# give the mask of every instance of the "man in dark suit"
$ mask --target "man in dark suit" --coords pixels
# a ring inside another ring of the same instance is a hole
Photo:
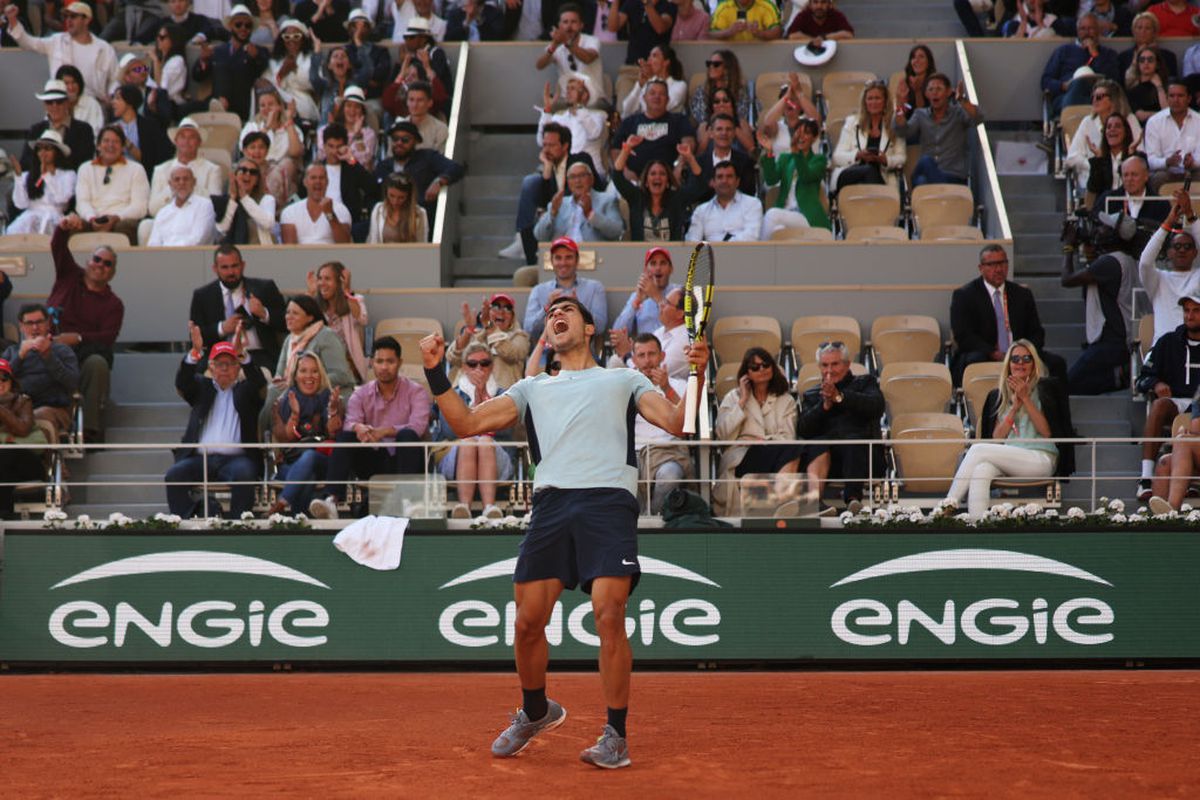
[[[711,186],[716,164],[727,161],[734,165],[740,178],[739,191],[752,197],[757,197],[757,163],[753,158],[744,153],[733,148],[735,136],[735,123],[732,117],[726,114],[718,114],[713,116],[709,122],[710,140],[705,150],[697,155],[697,160],[701,166],[700,181],[707,186]],[[711,188],[700,198],[700,202],[708,201],[715,194]]]
[[[344,126],[338,123],[329,123],[322,132],[322,151],[330,185],[327,195],[340,202],[349,210],[352,222],[351,229],[354,242],[365,243],[370,223],[369,214],[378,197],[379,189],[373,175],[354,158],[349,149],[347,139],[348,135]],[[301,196],[305,196],[307,191],[301,190]]]
[[[243,119],[249,118],[251,109],[251,95],[254,83],[268,65],[269,59],[268,51],[249,42],[255,19],[244,5],[238,4],[233,8],[227,25],[232,37],[214,48],[206,43],[201,45],[201,55],[192,68],[192,79],[198,82],[212,80],[212,97],[220,102],[224,110],[235,113]]]
[[[263,374],[253,366],[241,347],[242,324],[239,320],[235,335],[236,345],[221,340],[210,349],[207,364],[209,375],[205,374],[202,336],[197,326],[189,323],[192,347],[179,366],[175,381],[176,389],[191,407],[190,418],[182,440],[184,444],[210,444],[205,455],[193,446],[176,449],[176,461],[168,470],[164,478],[170,513],[189,518],[204,509],[192,501],[190,485],[204,479],[207,464],[207,480],[232,483],[229,518],[236,519],[253,507],[254,487],[252,483],[260,471],[256,454],[235,445],[257,442],[257,419],[266,382]]]
[[[980,276],[954,291],[950,311],[955,350],[952,362],[952,375],[956,385],[961,385],[963,371],[971,364],[990,361],[998,362],[1002,360],[1009,344],[1018,339],[1025,339],[1033,343],[1052,375],[1066,381],[1066,362],[1060,357],[1044,350],[1045,334],[1038,313],[1033,293],[1026,287],[1007,281],[1009,262],[1005,250],[1000,245],[987,245],[980,252],[979,268]]]
[[[1129,257],[1121,266],[1130,269],[1136,268],[1135,259],[1139,258],[1154,232],[1170,213],[1172,203],[1167,199],[1149,199],[1152,194],[1149,190],[1150,171],[1146,159],[1140,154],[1135,154],[1124,160],[1121,165],[1122,186],[1118,189],[1106,191],[1099,195],[1092,208],[1093,214],[1102,224],[1113,230],[1109,243],[1103,249],[1107,251],[1123,253]]]
[[[244,277],[244,262],[237,247],[231,244],[222,244],[216,249],[213,267],[217,280],[195,290],[192,297],[189,318],[200,330],[203,346],[207,348],[221,341],[230,341],[241,322],[244,328],[245,349],[254,365],[274,373],[279,355],[279,338],[285,329],[284,320],[285,305],[281,293],[273,280]]]
[[[34,94],[36,98],[43,101],[47,117],[30,126],[20,161],[23,171],[32,170],[38,163],[32,146],[48,128],[53,127],[62,137],[64,142],[70,150],[70,156],[64,157],[61,168],[76,170],[94,157],[96,134],[87,123],[74,118],[70,110],[66,85],[62,80],[54,79],[47,81],[42,92]]]

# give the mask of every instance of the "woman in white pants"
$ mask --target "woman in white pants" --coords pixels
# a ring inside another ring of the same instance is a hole
[[[969,448],[958,468],[946,499],[959,505],[966,496],[970,518],[977,521],[988,512],[992,480],[1000,476],[1027,478],[1047,478],[1054,474],[1059,456],[1058,448],[1050,439],[1069,435],[1069,413],[1062,409],[1063,399],[1052,378],[1046,377],[1045,368],[1032,342],[1022,339],[1012,343],[1005,356],[998,387],[989,394],[981,418],[980,429],[999,442],[978,442]]]

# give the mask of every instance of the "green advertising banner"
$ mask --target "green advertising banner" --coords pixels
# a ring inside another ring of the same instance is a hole
[[[857,533],[644,532],[640,538],[642,580],[629,604],[626,623],[637,660],[752,660],[1131,659],[1200,657],[1200,537],[1185,533],[921,534]],[[510,658],[514,621],[511,576],[520,539],[517,535],[409,534],[399,570],[380,572],[357,564],[335,549],[327,532],[239,534],[10,532],[4,537],[0,595],[0,662],[381,661],[505,661]],[[547,630],[554,658],[593,659],[597,646],[587,595],[565,592]]]

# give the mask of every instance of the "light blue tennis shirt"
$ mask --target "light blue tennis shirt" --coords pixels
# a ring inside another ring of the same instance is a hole
[[[634,433],[638,402],[644,393],[654,391],[653,386],[643,374],[633,369],[588,368],[583,370],[564,370],[552,377],[544,373],[517,382],[504,393],[513,400],[526,426],[532,459],[535,465],[534,492],[549,487],[568,489],[587,488],[625,488],[636,497],[637,467]]]

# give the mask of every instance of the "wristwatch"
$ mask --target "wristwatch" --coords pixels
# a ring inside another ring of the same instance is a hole
[[[841,404],[844,399],[844,393],[839,392],[837,396],[834,398],[833,402],[836,404]]]

